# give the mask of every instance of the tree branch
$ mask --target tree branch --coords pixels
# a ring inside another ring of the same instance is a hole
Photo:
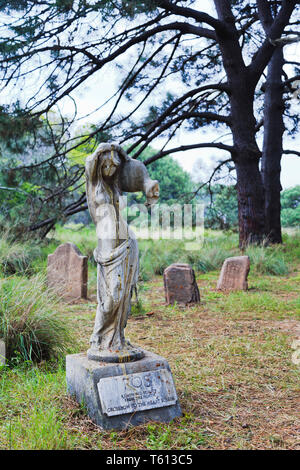
[[[201,23],[203,22],[209,25],[217,31],[221,33],[226,33],[227,31],[222,22],[206,13],[186,7],[182,7],[175,4],[167,0],[159,0],[157,2],[158,6],[174,14],[184,17],[188,18],[192,18]],[[204,30],[210,32],[210,30]]]
[[[164,157],[165,156],[170,154],[194,149],[207,148],[216,148],[227,151],[231,153],[234,153],[234,147],[230,146],[220,143],[200,143],[198,144],[184,145],[179,147],[162,151],[161,151],[144,161],[144,165],[148,165],[159,159]]]
[[[291,150],[285,149],[287,150],[283,150],[282,153],[285,154],[292,154],[296,155],[300,157],[300,152],[295,150]]]
[[[256,84],[272,56],[273,53],[276,46],[271,43],[280,37],[288,23],[295,7],[299,0],[282,0],[282,6],[278,14],[273,21],[271,26],[268,26],[267,36],[265,40],[254,56],[252,61],[248,68],[255,84]],[[269,16],[266,9],[265,0],[258,1],[260,5],[260,13],[263,21],[266,26],[269,24]]]
[[[82,76],[77,78],[75,82],[61,93],[56,95],[56,96],[49,104],[46,108],[41,110],[34,114],[40,115],[48,111],[60,100],[71,93],[92,75],[99,70],[105,65],[111,62],[124,53],[132,47],[164,31],[178,31],[184,34],[196,34],[201,37],[201,35],[198,30],[196,31],[194,26],[188,24],[183,22],[175,22],[161,25],[160,25],[147,31],[145,31],[139,35],[132,38],[106,57],[98,60],[97,64]],[[49,50],[51,50],[50,46]]]
[[[230,126],[230,117],[226,116],[219,115],[215,113],[205,112],[185,112],[180,115],[175,117],[159,127],[154,134],[150,137],[151,132],[149,133],[149,137],[145,141],[145,134],[140,140],[145,142],[143,144],[134,155],[133,158],[137,158],[148,145],[152,141],[166,130],[170,128],[174,124],[181,121],[188,119],[193,118],[205,119],[225,123]],[[128,152],[130,151],[128,148]]]

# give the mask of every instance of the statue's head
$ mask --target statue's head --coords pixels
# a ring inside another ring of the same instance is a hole
[[[121,165],[122,161],[129,159],[127,155],[117,143],[103,143],[99,145],[94,153],[98,160],[98,175],[105,178],[109,178],[115,175],[118,168]]]
[[[112,150],[111,152],[103,152],[101,155],[101,172],[103,177],[112,177],[115,173],[121,162],[120,158],[116,152]]]

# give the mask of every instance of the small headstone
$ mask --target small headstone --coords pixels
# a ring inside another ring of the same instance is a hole
[[[72,243],[65,243],[58,247],[53,254],[48,255],[48,261],[47,274],[48,286],[58,290],[63,297],[70,300],[73,299],[87,298],[88,261],[86,256],[83,256],[77,246]]]
[[[198,287],[195,279],[195,275],[194,271],[190,265],[186,264],[175,263],[166,268],[164,272],[164,280],[165,296],[167,304],[173,304],[175,301],[181,304],[185,304],[194,303],[200,302],[200,296]]]
[[[0,340],[0,365],[4,365],[5,364],[6,356],[6,351],[5,342],[2,340]]]
[[[248,256],[239,256],[235,257],[231,257],[226,259],[223,264],[217,285],[217,290],[247,290],[248,286],[247,279],[250,268],[250,260]]]

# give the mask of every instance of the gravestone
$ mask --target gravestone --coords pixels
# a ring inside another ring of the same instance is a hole
[[[239,256],[235,257],[231,257],[226,259],[223,264],[217,285],[217,289],[226,291],[233,290],[247,290],[248,286],[247,279],[250,268],[250,260],[248,256]]]
[[[2,340],[0,340],[0,365],[4,365],[5,364],[6,356],[6,351],[5,342]]]
[[[181,304],[185,304],[194,303],[200,302],[200,296],[198,287],[195,279],[195,275],[194,271],[190,265],[186,264],[175,263],[166,268],[163,275],[164,279],[165,296],[167,304],[173,304],[175,301]]]
[[[77,246],[72,243],[65,243],[58,247],[53,254],[48,255],[47,278],[48,286],[57,290],[65,298],[69,300],[74,300],[82,298],[87,298],[87,286],[88,270],[87,257],[82,255]]]

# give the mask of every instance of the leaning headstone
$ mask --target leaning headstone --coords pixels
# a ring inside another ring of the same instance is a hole
[[[0,365],[4,365],[5,363],[6,357],[6,353],[5,342],[2,340],[0,340]]]
[[[226,291],[231,290],[247,290],[248,286],[247,279],[250,268],[250,260],[248,256],[239,256],[235,257],[231,257],[226,259],[223,264],[217,285],[217,289]]]
[[[56,289],[65,298],[69,300],[74,300],[82,298],[87,298],[87,286],[88,270],[87,257],[82,255],[77,246],[72,243],[65,243],[58,247],[53,254],[48,255],[47,279],[49,287]]]
[[[194,271],[190,265],[186,264],[175,263],[166,268],[164,272],[164,280],[165,296],[167,304],[173,304],[175,301],[181,304],[185,304],[194,303],[200,302],[200,296],[198,287],[196,282],[195,275]]]

